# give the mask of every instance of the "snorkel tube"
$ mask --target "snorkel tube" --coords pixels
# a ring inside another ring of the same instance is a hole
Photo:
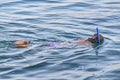
[[[98,39],[98,44],[100,44],[100,33],[98,28],[96,28],[96,30],[98,38],[97,41]]]

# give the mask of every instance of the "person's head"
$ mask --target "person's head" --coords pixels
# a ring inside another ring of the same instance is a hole
[[[89,41],[94,44],[98,44],[98,35],[96,34],[95,33],[92,37],[87,39]],[[104,38],[100,33],[100,44],[102,44],[104,42]]]

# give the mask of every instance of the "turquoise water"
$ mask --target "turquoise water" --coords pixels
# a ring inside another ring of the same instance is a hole
[[[120,0],[1,0],[0,5],[0,80],[120,80],[120,29]],[[104,44],[98,48],[94,48],[90,46],[82,47],[76,47],[72,48],[69,46],[65,48],[54,48],[50,49],[47,47],[40,46],[43,44],[50,42],[66,42],[73,41],[79,39],[85,39],[89,37],[95,33],[95,28],[99,26],[100,32],[104,35],[105,40]],[[28,48],[20,49],[15,48],[12,44],[16,40],[20,40],[25,39],[30,40],[31,44]]]

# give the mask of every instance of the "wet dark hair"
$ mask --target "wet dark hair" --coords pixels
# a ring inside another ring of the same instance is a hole
[[[98,36],[99,35],[95,34],[91,37],[93,38],[88,38],[87,40],[94,44],[98,44]],[[100,33],[100,43],[101,45],[104,41],[104,38]]]

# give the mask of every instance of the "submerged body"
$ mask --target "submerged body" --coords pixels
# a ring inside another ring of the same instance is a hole
[[[91,45],[91,42],[87,40],[77,40],[72,42],[75,43],[79,45]]]
[[[45,45],[45,46],[52,47],[50,48],[55,47],[57,48],[70,46],[72,47],[72,45],[91,45],[91,42],[90,42],[86,40],[75,40],[77,41],[67,42],[60,42],[62,43],[54,42],[50,42],[46,44]],[[18,40],[14,42],[15,47],[18,48],[25,48],[29,46],[30,44],[28,40]],[[44,45],[43,45],[43,46],[44,46]]]

